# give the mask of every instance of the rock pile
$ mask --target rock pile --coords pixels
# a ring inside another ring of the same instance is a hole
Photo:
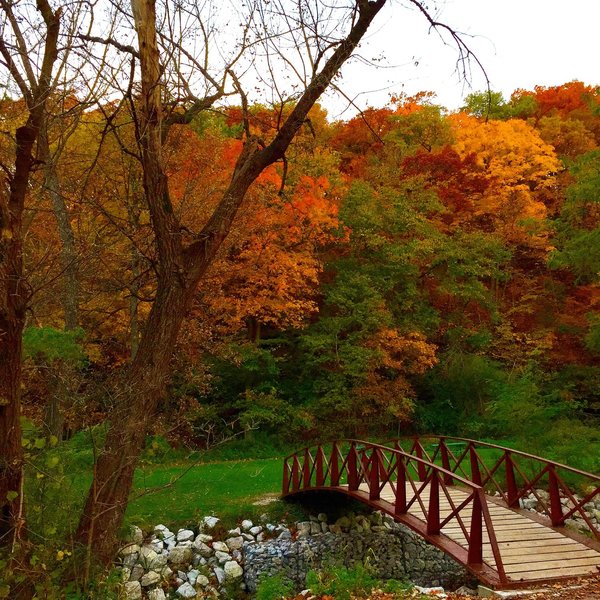
[[[531,493],[527,496],[519,500],[520,508],[534,512],[546,517],[548,516],[547,510],[550,510],[550,496],[548,492],[542,489],[536,489],[535,493]],[[583,505],[583,509],[585,514],[593,525],[600,529],[600,497]],[[579,511],[575,511],[570,517],[565,520],[565,526],[584,532],[590,532],[591,528],[580,513]],[[565,514],[569,513],[575,506],[574,502],[569,498],[565,497],[561,497],[562,512]],[[583,499],[575,494],[574,499],[578,503]]]
[[[244,520],[239,527],[228,531],[217,540],[213,532],[220,519],[206,516],[196,529],[181,529],[174,533],[163,525],[157,525],[149,539],[145,539],[142,530],[133,526],[127,543],[119,552],[123,582],[123,595],[126,600],[138,600],[145,598],[152,600],[164,600],[168,598],[194,598],[210,595],[217,597],[227,588],[237,588],[244,590],[243,549],[245,544],[255,544],[267,538],[284,534],[291,537],[291,533],[285,526],[272,524],[256,525],[250,520]]]
[[[244,519],[236,529],[226,531],[215,517],[205,517],[196,528],[171,531],[164,525],[157,525],[148,537],[137,527],[132,528],[129,538],[119,554],[124,600],[153,600],[233,597],[239,592],[254,592],[261,578],[280,574],[292,581],[298,590],[303,588],[308,570],[334,564],[352,565],[368,563],[374,574],[380,578],[407,579],[422,585],[442,585],[455,588],[471,580],[464,568],[407,528],[394,522],[392,518],[377,512],[370,515],[351,514],[331,523],[323,513],[290,526],[268,523],[266,517],[260,525]]]

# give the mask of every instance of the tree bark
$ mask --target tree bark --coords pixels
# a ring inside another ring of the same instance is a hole
[[[53,12],[47,0],[38,0],[37,7],[43,18],[46,26],[46,35],[39,79],[29,90],[20,75],[4,40],[0,37],[0,52],[13,77],[17,82],[27,103],[29,114],[25,125],[17,129],[14,170],[9,179],[8,198],[0,198],[0,546],[13,547],[23,533],[23,457],[20,420],[21,412],[21,370],[22,336],[29,293],[23,274],[23,253],[22,224],[25,201],[34,159],[34,147],[39,135],[52,82],[52,70],[58,54],[57,50],[61,10]]]

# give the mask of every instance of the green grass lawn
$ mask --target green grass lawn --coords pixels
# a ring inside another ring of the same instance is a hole
[[[126,516],[128,521],[141,526],[162,523],[167,524],[194,524],[201,516],[215,514],[228,523],[247,516],[251,518],[266,512],[268,514],[285,512],[285,505],[277,499],[281,489],[282,473],[282,460],[278,458],[220,462],[192,466],[150,465],[137,470],[134,482],[134,489]]]

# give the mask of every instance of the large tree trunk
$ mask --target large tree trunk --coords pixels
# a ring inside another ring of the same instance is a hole
[[[23,275],[22,226],[23,207],[33,160],[32,152],[37,134],[34,118],[30,117],[26,125],[18,129],[16,135],[17,143],[15,171],[10,184],[8,201],[0,203],[0,546],[11,546],[18,540],[23,517],[23,452],[21,443],[20,404],[22,338],[28,295]]]
[[[143,446],[148,425],[154,416],[169,376],[171,355],[180,329],[199,282],[212,262],[228,232],[248,189],[266,167],[281,159],[315,103],[352,52],[386,0],[357,0],[358,16],[346,38],[342,40],[322,69],[313,79],[272,142],[264,148],[254,136],[248,137],[239,158],[228,189],[208,222],[192,244],[184,248],[181,239],[181,228],[175,216],[170,199],[162,157],[162,141],[165,136],[165,126],[162,116],[159,53],[156,41],[154,0],[131,0],[138,40],[141,74],[140,138],[145,198],[149,208],[156,240],[158,281],[157,296],[144,329],[136,356],[116,388],[114,413],[110,416],[110,424],[105,445],[96,462],[93,481],[75,539],[88,547],[88,556],[107,564],[113,561],[119,527],[122,521],[131,488],[135,466]]]
[[[163,395],[170,368],[172,354],[186,306],[186,291],[174,281],[161,285],[147,322],[142,340],[132,364],[114,390],[114,405],[104,446],[95,464],[94,479],[76,535],[78,541],[93,550],[94,558],[108,564],[114,556],[116,536],[126,508],[136,463],[143,446],[147,429],[156,411],[159,401]]]
[[[43,56],[38,80],[28,89],[15,64],[4,39],[0,36],[0,52],[12,76],[16,80],[26,102],[29,113],[26,124],[16,130],[16,145],[14,169],[9,179],[8,196],[0,199],[0,546],[11,546],[17,541],[23,530],[23,457],[20,420],[21,412],[20,402],[22,337],[29,292],[23,277],[23,255],[22,222],[26,196],[34,159],[34,149],[43,121],[46,104],[52,83],[52,70],[58,55],[57,50],[61,10],[53,12],[47,0],[37,0],[37,9],[42,15],[46,28]],[[18,21],[13,14],[12,27],[18,27]],[[5,4],[4,8],[9,11],[11,6]]]

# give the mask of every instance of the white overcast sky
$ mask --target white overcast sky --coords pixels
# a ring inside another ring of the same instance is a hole
[[[493,90],[501,91],[507,99],[515,88],[531,89],[536,85],[553,86],[577,79],[589,84],[600,84],[600,0],[429,0],[430,8],[438,7],[438,19],[473,37],[466,39],[485,67]],[[390,93],[404,91],[410,95],[422,90],[437,92],[437,102],[451,109],[459,108],[465,95],[485,88],[485,79],[473,63],[471,87],[460,81],[455,71],[457,53],[455,47],[445,47],[435,32],[429,32],[427,24],[421,15],[404,7],[401,0],[394,0],[381,11],[360,51],[365,58],[373,59],[383,53],[388,64],[396,66],[377,70],[357,63],[344,68],[342,88],[361,107],[386,105]],[[333,118],[340,116],[347,118],[352,111],[339,115],[346,103],[329,98],[324,103]]]

